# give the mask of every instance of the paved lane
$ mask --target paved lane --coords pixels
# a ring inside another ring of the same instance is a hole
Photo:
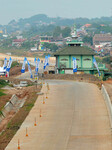
[[[36,101],[35,105],[17,133],[7,147],[6,150],[17,150],[17,140],[20,139],[20,145],[22,150],[112,150],[111,140],[112,141],[111,135],[110,124],[108,115],[104,100],[101,94],[96,85],[87,83],[76,82],[68,81],[48,81],[50,85],[50,90],[48,96],[48,100],[46,100],[46,104],[42,104],[42,100],[43,96],[39,96],[38,100]],[[38,124],[35,128],[33,124],[35,116],[37,118]],[[25,137],[25,128],[28,127],[28,131],[29,137]],[[39,116],[41,108],[42,113],[42,117]],[[46,88],[44,85],[43,91],[46,92]]]

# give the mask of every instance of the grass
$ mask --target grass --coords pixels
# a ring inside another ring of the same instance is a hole
[[[3,53],[11,53],[12,55],[23,56],[27,56],[27,51],[29,50],[21,49],[16,49],[18,48],[14,49],[16,48],[12,49],[8,49],[4,48],[1,49],[0,47],[0,52]]]
[[[11,121],[10,121],[7,126],[7,130],[8,129],[18,130],[20,128],[21,122],[17,123],[15,123],[12,127]]]
[[[3,92],[5,91],[1,89],[3,87],[9,84],[5,81],[6,80],[0,79],[0,96],[7,95]]]
[[[3,115],[2,111],[0,111],[0,115]]]
[[[2,92],[5,90],[0,89],[0,96],[6,95],[6,94]]]
[[[5,81],[6,80],[0,79],[0,80],[0,88],[4,87],[5,86],[9,84]]]
[[[27,104],[25,109],[27,110],[25,111],[30,111],[34,105],[34,103],[31,103]]]
[[[44,58],[44,56],[49,54],[49,52],[29,52],[29,49],[24,49],[10,48],[0,48],[0,53],[11,53],[11,55],[13,55],[25,57],[37,57],[42,58],[40,57]],[[52,54],[51,52],[50,55]],[[44,53],[45,53],[45,54],[44,55]]]

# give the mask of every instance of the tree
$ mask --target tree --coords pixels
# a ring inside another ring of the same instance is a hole
[[[58,37],[61,33],[61,28],[58,26],[54,29],[53,33],[53,37]]]
[[[48,49],[50,49],[50,51],[55,52],[58,48],[58,46],[57,45],[53,43],[54,44],[49,43],[45,43],[42,45]]]
[[[93,45],[93,38],[90,36],[85,36],[84,35],[83,40],[84,43],[88,43],[92,45]]]
[[[65,27],[62,31],[62,35],[64,38],[70,36],[71,30],[71,28],[69,27]]]
[[[33,41],[29,42],[31,41],[26,41],[22,43],[21,48],[31,49],[29,48],[34,47],[35,41]]]

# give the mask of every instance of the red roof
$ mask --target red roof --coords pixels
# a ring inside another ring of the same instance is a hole
[[[19,43],[26,41],[26,39],[14,39],[13,42],[21,42]]]
[[[92,24],[86,24],[83,26],[88,27],[92,26],[90,25]]]

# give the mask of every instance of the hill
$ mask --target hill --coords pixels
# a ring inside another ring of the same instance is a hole
[[[10,21],[7,25],[1,26],[3,25],[0,25],[0,29],[2,29],[4,31],[6,28],[8,33],[9,33],[17,31],[23,31],[28,30],[32,27],[39,27],[43,25],[45,26],[47,25],[64,26],[71,26],[75,23],[77,26],[78,27],[82,26],[83,25],[88,23],[93,24],[95,23],[100,24],[111,24],[112,22],[112,17],[108,17],[94,18],[90,19],[86,18],[74,18],[76,19],[68,18],[70,19],[66,18],[56,17],[57,18],[48,17],[47,15],[43,14],[39,14],[28,18],[24,18],[24,19],[22,18],[17,21],[15,20]]]

